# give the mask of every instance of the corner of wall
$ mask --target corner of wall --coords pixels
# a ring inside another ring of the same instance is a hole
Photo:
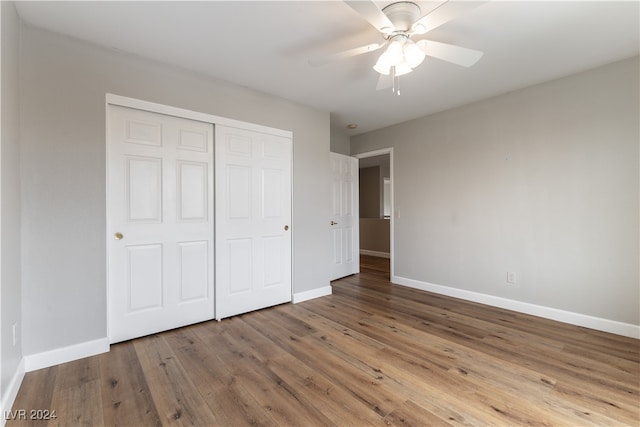
[[[332,286],[326,286],[326,287],[314,289],[313,290],[296,293],[294,293],[292,300],[294,304],[321,297],[333,294],[332,293]]]
[[[25,374],[25,360],[23,357],[16,370],[4,393],[0,402],[0,427],[4,426],[7,420],[11,419],[11,409],[16,398]]]
[[[23,371],[29,372],[57,365],[104,353],[109,352],[110,346],[108,338],[103,338],[85,342],[35,354],[24,356]]]
[[[19,70],[21,21],[13,1],[3,1],[0,5],[0,33],[2,42],[0,46],[0,194],[0,271],[0,350],[0,406],[2,423],[6,422],[5,415],[10,411],[23,379],[25,371],[21,337],[22,319],[21,259],[20,254],[21,224],[20,211],[21,199],[19,179],[20,165],[19,147],[20,141],[19,122],[20,108],[20,77]]]
[[[2,72],[2,48],[0,42],[0,129],[2,129],[2,86],[1,82]],[[1,177],[2,143],[2,136],[0,131],[0,217],[1,219],[2,207],[2,202],[1,204],[2,196],[1,187],[2,181]],[[2,293],[2,276],[1,245],[2,239],[1,226],[0,229],[0,296]],[[4,414],[5,406],[1,386],[0,389],[0,414]],[[0,356],[2,353],[2,326],[1,317],[2,311],[0,306]],[[2,27],[2,8],[0,5],[0,39],[1,41]],[[5,422],[5,418],[3,415],[0,419],[0,426],[4,426]],[[2,378],[2,364],[0,359],[0,378]]]

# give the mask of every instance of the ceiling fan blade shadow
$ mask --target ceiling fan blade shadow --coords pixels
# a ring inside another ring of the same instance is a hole
[[[376,87],[377,92],[378,91],[387,89],[392,88],[393,84],[392,76],[390,74],[388,75],[380,74]]]
[[[469,67],[475,64],[483,56],[483,52],[449,44],[422,39],[416,42],[416,43],[426,55],[456,64],[465,67]]]
[[[364,1],[362,0],[357,0],[353,1],[345,0],[345,3],[360,15],[379,31],[388,34],[394,31],[394,25],[373,1],[369,0]]]
[[[385,45],[383,44],[376,43],[347,50],[318,58],[309,60],[309,64],[313,66],[319,66],[323,65],[339,60],[375,51],[383,47]]]
[[[421,18],[413,24],[412,29],[415,34],[424,34],[452,20],[468,11],[469,11],[487,2],[488,0],[465,1],[447,0],[431,12]]]

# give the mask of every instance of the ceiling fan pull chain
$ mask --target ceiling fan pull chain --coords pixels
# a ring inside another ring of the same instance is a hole
[[[400,93],[400,90],[399,77],[396,72],[396,67],[391,65],[390,70],[390,74],[392,81],[392,93],[397,94],[399,97]]]
[[[392,86],[392,93],[396,93],[396,75],[395,70],[396,72],[396,67],[394,66],[391,67]]]

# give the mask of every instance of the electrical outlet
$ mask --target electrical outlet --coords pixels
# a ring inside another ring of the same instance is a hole
[[[516,273],[514,272],[507,272],[507,283],[514,284],[516,283]]]
[[[17,324],[15,321],[12,325],[12,338],[13,346],[16,346],[17,342]]]

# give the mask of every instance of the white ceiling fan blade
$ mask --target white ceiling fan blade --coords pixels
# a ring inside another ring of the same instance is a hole
[[[469,67],[473,65],[483,56],[483,52],[449,44],[422,39],[415,43],[423,50],[426,55],[466,67]]]
[[[379,31],[386,34],[389,34],[394,31],[394,25],[389,19],[379,8],[373,1],[369,0],[364,1],[362,0],[357,0],[353,1],[345,0],[345,3],[349,6],[366,20]]]
[[[487,0],[466,1],[446,0],[445,2],[429,13],[415,22],[412,26],[412,30],[414,34],[424,34],[452,20],[458,16],[487,2]]]
[[[315,59],[309,60],[309,64],[313,66],[318,66],[322,65],[342,59],[351,57],[378,50],[384,46],[384,44],[375,43],[364,46],[359,47],[336,53],[323,57]]]

